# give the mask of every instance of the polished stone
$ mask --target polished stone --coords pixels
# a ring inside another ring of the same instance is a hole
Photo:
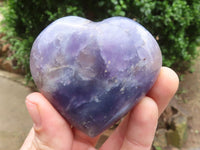
[[[98,22],[94,22],[80,17],[68,16],[57,20],[44,29],[35,41],[32,48],[30,61],[32,76],[38,88],[42,93],[62,115],[66,119],[74,126],[90,136],[96,136],[106,129],[122,117],[147,93],[154,83],[159,72],[162,62],[162,58],[159,46],[154,38],[146,29],[136,22],[130,19],[123,17],[114,17]]]

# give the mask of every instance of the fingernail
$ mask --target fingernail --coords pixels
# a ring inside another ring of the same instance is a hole
[[[29,113],[32,119],[34,124],[33,123],[33,127],[36,129],[39,129],[41,126],[41,120],[39,111],[37,105],[32,102],[30,102],[32,101],[27,99],[26,101],[26,105]]]

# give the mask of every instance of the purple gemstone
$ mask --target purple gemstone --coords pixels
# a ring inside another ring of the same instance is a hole
[[[32,48],[30,60],[31,73],[36,84],[41,93],[45,96],[63,117],[75,127],[92,137],[96,136],[116,122],[122,117],[147,93],[154,83],[157,77],[162,64],[162,58],[159,46],[154,38],[146,29],[136,22],[130,19],[123,17],[114,17],[98,22],[94,22],[80,17],[70,16],[56,20],[42,31],[35,41]]]

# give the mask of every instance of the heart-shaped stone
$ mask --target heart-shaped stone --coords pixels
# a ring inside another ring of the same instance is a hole
[[[56,20],[42,31],[35,41],[32,48],[30,60],[31,73],[36,84],[41,93],[45,96],[63,117],[75,127],[92,137],[96,136],[121,118],[147,93],[154,83],[161,67],[162,63],[162,56],[158,44],[151,34],[143,27],[133,20],[123,17],[114,17],[98,22],[94,22],[80,17],[70,16]]]

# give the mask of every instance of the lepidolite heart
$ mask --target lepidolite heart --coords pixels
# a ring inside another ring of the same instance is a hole
[[[56,20],[42,31],[35,41],[32,48],[30,60],[31,73],[38,88],[63,117],[75,127],[92,137],[96,136],[114,123],[126,114],[148,91],[154,83],[159,72],[162,62],[162,56],[158,44],[149,32],[139,24],[130,19],[122,17],[114,17],[98,22],[94,22],[80,17],[70,16]]]

